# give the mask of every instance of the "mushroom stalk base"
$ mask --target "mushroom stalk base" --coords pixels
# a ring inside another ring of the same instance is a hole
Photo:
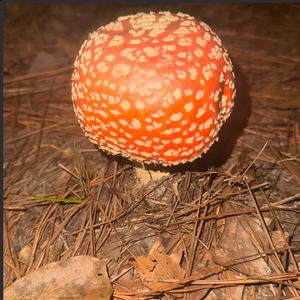
[[[155,181],[159,180],[164,177],[170,175],[170,173],[169,172],[165,172],[149,170],[146,169],[141,167],[135,167],[135,172],[137,177],[140,181],[144,185],[151,181]]]

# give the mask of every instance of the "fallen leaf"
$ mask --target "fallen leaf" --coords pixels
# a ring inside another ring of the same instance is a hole
[[[196,274],[205,274],[205,271],[210,267],[218,266],[212,261],[212,257],[211,252],[212,251],[204,249],[201,250],[201,260],[199,260],[195,261],[193,269],[193,273]],[[204,290],[203,285],[201,285],[193,284],[193,287],[199,287],[199,289],[195,291],[192,291],[186,294],[185,295],[185,300],[195,300],[204,299],[206,300],[206,298],[209,293],[210,288],[205,288]],[[218,274],[213,274],[210,276],[205,276],[205,279],[210,280],[218,280],[219,278]]]
[[[142,286],[140,278],[136,277],[136,272],[135,272],[132,267],[132,270],[126,273],[115,281],[114,282],[114,296],[118,298],[119,294],[130,293],[136,293],[149,291],[149,289],[146,290],[144,286]]]
[[[169,284],[169,281],[178,280],[184,278],[185,272],[180,266],[178,259],[179,255],[167,255],[163,246],[161,245],[159,240],[155,242],[147,256],[138,256],[135,258],[136,262],[136,269],[140,277],[145,285],[149,288],[154,290],[163,288]]]
[[[31,299],[82,299],[86,300],[101,299],[106,300],[111,298],[112,290],[106,269],[105,263],[97,258],[88,256],[76,256],[65,261],[55,262],[44,266],[23,277],[15,282],[4,290],[4,297],[6,300]]]
[[[26,245],[19,251],[18,256],[20,261],[24,264],[28,263],[29,260],[31,256],[32,250],[32,246],[29,244]]]
[[[218,299],[223,299],[238,300],[243,299],[244,290],[245,286],[241,285],[237,285],[239,286],[235,286],[217,289],[216,288],[215,293],[218,297]],[[230,270],[226,270],[225,272],[224,270],[220,276],[222,280],[229,280],[245,278],[245,276],[242,276],[238,275]]]
[[[266,276],[271,274],[271,269],[263,258],[258,258],[249,260],[249,257],[257,255],[262,250],[258,249],[263,247],[262,243],[267,239],[266,235],[263,230],[258,219],[251,217],[242,215],[240,216],[226,218],[226,220],[221,233],[219,229],[219,236],[212,252],[213,261],[217,264],[225,265],[231,261],[238,260],[242,262],[234,266],[237,275],[246,274],[249,276]],[[219,299],[242,299],[235,297],[236,293],[238,295],[242,293],[242,288],[235,290],[232,287],[223,289],[223,296],[216,291],[215,292]],[[264,294],[272,299],[274,298],[274,290],[272,285],[267,285],[258,289],[260,293],[263,287],[264,290]],[[233,204],[227,203],[223,206],[224,212],[235,211],[236,209]],[[232,278],[234,273],[231,273]]]
[[[278,249],[283,248],[288,246],[289,234],[288,232],[274,231],[271,234],[272,240],[275,247],[276,248]]]
[[[205,300],[220,300],[215,293],[216,289],[214,290],[210,290],[210,291],[205,298]]]
[[[218,239],[216,245],[212,251],[213,260],[216,264],[225,265],[229,262],[235,260],[239,260],[248,257],[257,255],[260,252],[257,245],[263,240],[267,239],[264,232],[259,223],[255,218],[244,216],[240,216],[236,217],[232,217],[226,218],[225,224],[223,230]],[[235,269],[239,272],[255,276],[270,275],[271,271],[269,267],[263,258],[251,259],[250,261],[246,259],[244,263],[236,265]],[[228,203],[229,204],[223,206],[224,212],[234,211],[236,208]]]

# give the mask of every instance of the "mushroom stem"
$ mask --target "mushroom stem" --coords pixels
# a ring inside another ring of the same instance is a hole
[[[171,174],[168,172],[164,172],[152,170],[147,169],[143,163],[142,167],[135,166],[134,168],[136,176],[140,182],[144,185],[148,184],[151,181],[157,181],[166,176],[168,176]]]

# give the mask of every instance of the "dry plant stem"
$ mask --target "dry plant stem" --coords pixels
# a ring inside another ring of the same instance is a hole
[[[27,274],[30,272],[33,265],[34,261],[36,257],[36,253],[38,246],[38,244],[46,228],[48,220],[55,210],[57,208],[58,204],[54,204],[50,206],[49,206],[45,212],[39,224],[38,225],[37,230],[35,234],[34,240],[32,248],[31,257],[26,273]]]
[[[274,139],[274,135],[265,133],[262,133],[257,130],[252,129],[248,128],[246,128],[243,130],[247,133],[262,137],[269,139]],[[278,137],[278,139],[284,140],[287,138],[285,137]],[[300,144],[300,141],[295,141],[295,144]]]
[[[59,74],[64,73],[73,69],[73,66],[68,66],[64,67],[48,71],[30,74],[25,76],[19,76],[9,80],[5,80],[4,83],[4,85],[13,84],[13,83],[22,82],[26,80],[42,77],[46,77],[47,78],[58,75]]]
[[[83,221],[81,225],[80,232],[79,230],[80,234],[77,237],[72,252],[68,252],[70,253],[65,257],[67,258],[74,257],[82,246],[84,239],[86,235],[87,230],[85,226],[87,222]],[[85,220],[86,220],[87,216],[87,212],[86,210],[83,214],[83,220]]]
[[[51,238],[50,243],[53,244],[54,242],[58,237],[61,233],[64,228],[69,222],[75,213],[85,206],[86,206],[86,202],[84,202],[82,203],[75,206],[74,207],[73,205],[68,214],[64,219],[64,221],[60,224],[58,228],[55,232],[53,236]]]
[[[275,268],[276,272],[278,273],[282,273],[286,274],[284,267],[285,266],[283,266],[278,253],[276,247],[275,247],[270,235],[268,229],[261,212],[256,199],[248,183],[245,178],[245,182],[247,186],[249,193],[256,209],[261,225],[266,235],[270,245],[272,249],[273,250],[277,260],[278,268]],[[293,296],[299,296],[298,292],[297,291],[294,287],[290,286],[287,286],[287,288]],[[292,282],[288,282],[291,284],[292,284]]]
[[[3,209],[6,210],[10,210],[21,211],[25,211],[26,209],[26,207],[20,206],[3,206]]]
[[[37,88],[33,90],[30,88],[16,88],[18,89],[10,88],[6,88],[4,92],[5,99],[6,98],[12,98],[18,96],[23,96],[35,94],[42,94],[46,92],[50,92],[53,90],[50,85],[49,87],[41,88]],[[65,83],[61,83],[59,87],[57,88],[66,88],[70,85],[67,82]]]
[[[150,194],[167,180],[169,179],[167,177],[166,179],[160,182],[153,188],[146,192],[145,192],[141,195],[139,200],[131,205],[130,207],[124,209],[124,211],[119,214],[111,219],[110,218],[110,222],[115,222],[131,212],[138,207],[140,203],[144,200],[146,196]],[[99,224],[94,224],[93,227],[94,229],[97,228],[101,227],[107,224],[109,224],[109,222],[108,220],[104,220]],[[77,234],[82,231],[80,229],[79,231],[75,231],[72,235]],[[108,177],[104,179],[104,182],[106,182]],[[99,191],[98,194],[97,198],[99,197],[100,193]],[[131,200],[130,203],[132,202]]]
[[[284,233],[284,232],[283,228],[275,212],[273,207],[268,198],[265,192],[266,191],[262,191],[263,194],[269,208],[278,227],[279,228],[280,228],[281,235],[284,241],[285,238]],[[289,255],[293,263],[294,268],[299,272],[299,267],[293,252],[291,250],[289,246],[287,249],[287,250],[289,253]],[[285,267],[284,269],[286,270],[286,266],[283,267]],[[288,243],[287,241],[287,245],[289,245]],[[285,253],[286,255],[286,252]],[[284,262],[285,264],[285,261]]]
[[[201,220],[199,225],[199,219],[201,211],[200,205],[201,203],[201,197],[199,201],[199,206],[197,212],[197,219],[195,223],[194,230],[194,237],[192,243],[192,249],[190,253],[189,259],[187,265],[187,274],[188,276],[192,274],[193,265],[195,257],[196,251],[198,245],[198,241],[200,238],[201,233],[204,226],[204,220]],[[206,216],[209,206],[206,206],[204,209],[203,216]]]
[[[9,238],[8,228],[7,219],[7,213],[4,213],[4,224],[3,222],[4,228],[4,240],[6,244],[6,248],[8,252],[12,262],[14,272],[17,279],[21,278],[21,271],[18,258],[11,246],[11,244]]]
[[[57,208],[54,212],[54,217],[52,219],[51,226],[50,237],[54,234],[55,228],[55,224],[58,213],[58,209]],[[48,239],[45,249],[44,253],[45,253],[44,257],[45,261],[46,264],[48,261],[50,248],[51,246],[50,239]],[[41,262],[42,265],[43,261],[43,259]],[[40,264],[39,265],[40,267]]]
[[[180,201],[180,196],[178,190],[178,184],[180,180],[181,179],[177,179],[175,183],[171,186],[173,186],[173,191],[175,195],[176,199],[175,204],[173,206],[172,211],[169,217],[165,226],[166,227],[168,227],[171,220],[174,216],[174,213],[177,206]]]
[[[4,143],[4,145],[10,144],[28,137],[38,134],[40,134],[41,130],[40,129],[28,133],[18,137],[7,140]],[[60,123],[53,124],[43,128],[43,132],[44,132],[59,126],[65,125],[65,122],[58,122]]]
[[[105,211],[100,204],[99,202],[98,205],[98,206],[101,212],[105,218],[108,222],[112,229],[116,234],[122,243],[122,244],[128,253],[134,258],[135,258],[135,256],[131,250],[129,248],[122,238],[119,233],[116,229],[115,227],[108,216],[107,215]]]
[[[104,220],[108,222],[111,228],[116,234],[119,239],[122,243],[122,244],[129,254],[134,258],[135,256],[124,241],[117,230],[116,229],[106,211],[105,211],[100,203],[100,193],[102,188],[102,184],[101,186],[98,190],[97,199],[97,205],[103,216]],[[116,170],[117,166],[115,164],[115,166],[114,179],[113,179],[115,183],[115,178]]]
[[[218,288],[220,284],[221,285],[229,286],[237,284],[247,284],[248,279],[250,283],[281,283],[285,281],[298,279],[299,273],[286,274],[270,276],[266,277],[260,276],[254,278],[238,280],[229,280],[228,285],[223,281],[208,280],[204,278],[214,275],[212,274],[217,274],[223,271],[223,268],[220,266],[212,266],[206,268],[201,274],[197,273],[187,277],[181,280],[175,280],[162,288],[158,288],[149,292],[125,293],[116,293],[113,295],[117,297],[124,296],[133,296],[138,297],[153,296],[168,292],[180,292],[184,291],[183,286],[190,283],[192,284],[196,283],[197,284],[212,285],[216,285]],[[237,263],[229,262],[226,266],[236,265]],[[245,263],[245,260],[239,262]],[[261,255],[256,255],[257,258]]]
[[[90,237],[89,242],[91,251],[90,255],[95,256],[96,256],[96,245],[95,240],[96,242],[95,232],[93,228],[93,224],[94,224],[96,220],[97,204],[96,205],[95,201],[91,201],[89,212],[89,217],[88,221],[89,233]]]

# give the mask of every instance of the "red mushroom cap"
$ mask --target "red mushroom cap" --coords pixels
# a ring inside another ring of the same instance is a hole
[[[220,128],[231,113],[235,93],[234,76],[230,59],[219,38],[205,23],[197,21],[192,17],[183,13],[172,14],[168,12],[151,13],[153,12],[121,17],[92,33],[82,46],[76,59],[72,79],[72,96],[75,112],[81,127],[88,138],[100,148],[112,154],[117,154],[146,163],[159,163],[167,166],[191,161],[205,153],[216,140]]]

